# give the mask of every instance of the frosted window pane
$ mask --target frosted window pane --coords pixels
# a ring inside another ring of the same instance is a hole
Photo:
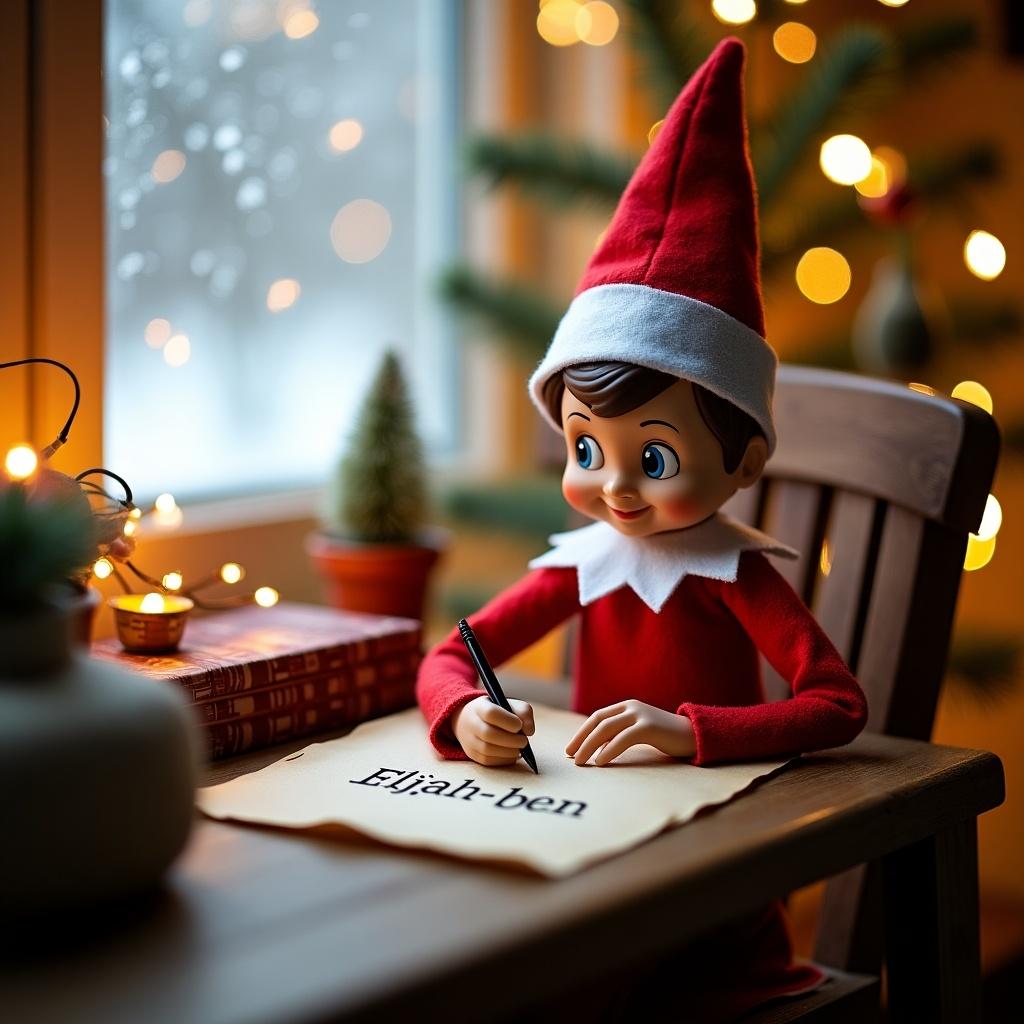
[[[364,390],[387,344],[400,350],[412,381],[424,436],[434,456],[452,455],[458,435],[454,388],[457,376],[450,321],[433,296],[437,272],[454,255],[456,224],[457,5],[447,0],[107,0],[105,20],[108,333],[105,391],[105,463],[128,478],[141,501],[168,490],[181,499],[278,490],[325,481]]]

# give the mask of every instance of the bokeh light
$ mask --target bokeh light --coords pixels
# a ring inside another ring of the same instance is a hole
[[[364,132],[361,124],[357,119],[347,118],[339,121],[332,126],[329,133],[329,143],[334,152],[347,152],[355,148],[361,142]]]
[[[840,134],[829,138],[821,146],[819,161],[823,173],[832,181],[842,185],[852,185],[868,176],[872,169],[871,152],[867,145],[859,137],[848,134]]]
[[[184,171],[187,161],[185,154],[177,149],[170,149],[162,152],[155,158],[151,171],[152,179],[159,184],[165,184],[174,180]]]
[[[971,380],[959,382],[952,390],[951,396],[979,407],[992,414],[994,406],[992,397],[989,391],[981,383]]]
[[[176,591],[181,588],[183,581],[183,575],[179,572],[173,571],[165,574],[161,579],[162,584],[167,590]]]
[[[594,46],[602,46],[612,41],[617,33],[619,25],[619,18],[614,8],[603,0],[593,0],[583,4],[576,15],[575,29],[579,39],[586,44]]]
[[[716,18],[725,24],[736,25],[744,24],[750,21],[756,16],[757,10],[755,0],[712,0],[711,8]]]
[[[319,19],[313,10],[303,8],[292,11],[287,16],[284,23],[284,34],[291,39],[301,39],[313,33],[319,27]]]
[[[801,64],[811,60],[816,50],[817,39],[813,30],[804,24],[797,22],[786,22],[778,27],[773,35],[773,45],[777,54],[790,63]]]
[[[851,284],[851,271],[847,260],[836,250],[826,247],[816,247],[809,250],[801,257],[796,269],[796,283],[805,297],[818,304],[828,304],[836,302],[846,294]]]
[[[107,579],[113,572],[113,564],[106,558],[100,558],[93,564],[93,573],[97,579]]]
[[[997,278],[1004,269],[1006,261],[1006,251],[1001,241],[995,236],[985,230],[972,230],[964,244],[964,260],[969,270],[980,279],[988,281]]]
[[[987,565],[993,558],[996,545],[996,536],[983,541],[973,534],[969,534],[964,566],[964,571],[974,571]]]
[[[122,528],[122,532],[124,536],[129,537],[133,536],[136,532],[138,527],[137,522],[133,519],[129,518],[124,521]]]
[[[172,494],[166,492],[159,495],[155,500],[154,505],[156,510],[161,513],[168,513],[173,512],[178,506]]]
[[[330,232],[331,243],[337,255],[347,263],[359,264],[371,261],[383,251],[390,238],[392,227],[390,214],[384,206],[370,199],[357,199],[348,203],[339,210],[332,222]]]
[[[905,6],[910,0],[879,0],[879,2],[886,6],[894,8]],[[793,0],[789,0],[789,2],[793,2]]]
[[[980,541],[986,541],[995,537],[1001,527],[1003,519],[1001,505],[994,495],[989,493],[981,522],[976,535]]]
[[[191,348],[189,338],[184,334],[175,334],[170,337],[163,348],[164,361],[171,367],[179,367],[187,363],[190,357]]]
[[[551,45],[561,47],[572,45],[580,41],[576,25],[576,19],[583,6],[578,0],[550,0],[542,4],[536,23],[537,30],[542,39]]]
[[[861,180],[854,183],[854,187],[858,193],[868,198],[878,198],[885,196],[891,186],[890,174],[888,164],[876,153],[871,154],[871,168],[867,176]]]
[[[23,480],[28,478],[36,469],[38,465],[38,457],[34,449],[27,444],[19,444],[12,447],[7,451],[5,459],[5,471],[12,480]]]
[[[881,145],[873,148],[873,156],[878,158],[885,165],[890,188],[901,185],[907,180],[907,166],[906,159],[900,151],[891,146]]]
[[[234,584],[240,581],[244,575],[244,571],[239,564],[233,562],[229,562],[222,565],[220,571],[220,576],[223,581],[228,584]]]
[[[292,306],[298,298],[301,292],[301,287],[297,280],[290,278],[275,280],[269,287],[266,300],[267,309],[273,312],[279,312]]]
[[[254,594],[254,599],[256,603],[262,607],[271,607],[279,602],[279,593],[273,588],[268,586],[264,586],[257,589]]]
[[[153,592],[145,594],[140,605],[140,611],[144,613],[162,613],[165,608],[165,601],[163,595]]]
[[[153,318],[146,326],[144,330],[144,339],[148,347],[155,349],[159,349],[168,341],[172,333],[171,323],[167,320],[162,318]]]

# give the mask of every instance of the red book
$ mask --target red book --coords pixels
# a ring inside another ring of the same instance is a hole
[[[388,682],[327,699],[313,705],[268,712],[234,720],[211,723],[202,730],[207,740],[210,758],[217,759],[297,738],[352,725],[412,706],[415,702],[415,672],[406,679]]]
[[[93,657],[109,660],[152,677],[172,681],[186,688],[193,702],[200,703],[222,697],[292,683],[378,661],[392,655],[420,654],[421,650],[421,624],[418,620],[342,611],[317,605],[282,603],[268,609],[252,605],[189,619],[180,649],[166,654],[147,655],[126,653],[115,636],[97,641],[91,647]]]
[[[194,705],[196,713],[203,724],[246,718],[271,712],[286,712],[338,699],[384,683],[405,682],[411,686],[422,658],[418,652],[408,652],[373,662],[316,674],[293,681],[216,699],[203,701]]]

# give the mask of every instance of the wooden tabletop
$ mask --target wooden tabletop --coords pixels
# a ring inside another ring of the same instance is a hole
[[[329,1020],[441,1019],[451,1011],[455,982],[463,1000],[487,988],[494,1003],[494,977],[528,978],[530,996],[656,951],[809,882],[913,842],[1000,804],[1003,794],[1002,766],[994,755],[866,734],[847,748],[811,755],[730,804],[566,880],[551,881],[410,851],[201,820],[160,897],[126,921],[97,923],[98,933],[70,937],[57,952],[27,954],[0,970],[0,1000],[11,1020],[55,1021],[294,1022]],[[221,768],[220,778],[282,756],[280,748]],[[521,985],[498,986],[513,1011]]]

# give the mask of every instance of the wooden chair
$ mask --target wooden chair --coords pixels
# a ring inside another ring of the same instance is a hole
[[[994,474],[999,448],[999,432],[992,417],[975,406],[890,382],[796,366],[782,366],[779,373],[774,407],[780,443],[759,485],[736,495],[724,510],[798,549],[800,559],[774,562],[805,601],[860,681],[869,702],[868,730],[894,736],[929,740],[946,664],[968,533],[978,528]],[[830,969],[878,976],[882,964],[881,873],[877,865],[865,865],[828,882],[818,922],[815,960]],[[832,994],[781,1004],[751,1018],[755,1021],[866,1019],[841,1016],[840,1005],[858,985],[839,983]],[[765,683],[770,700],[787,697],[787,685],[765,664]]]

